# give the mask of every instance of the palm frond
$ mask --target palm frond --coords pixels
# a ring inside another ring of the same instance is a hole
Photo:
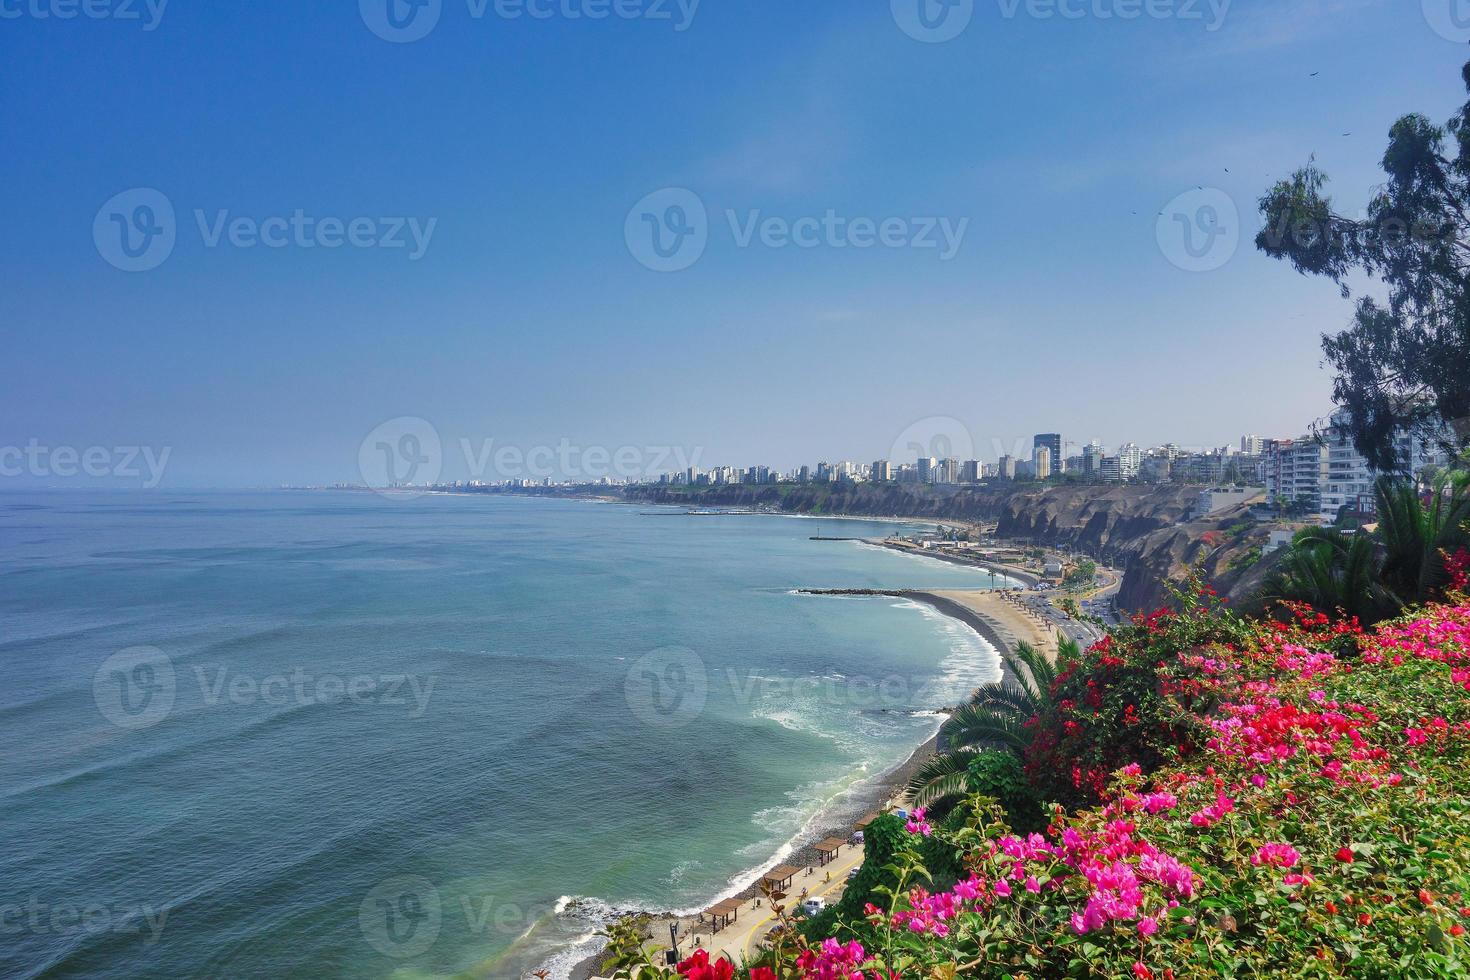
[[[995,710],[974,705],[965,705],[956,711],[945,723],[940,732],[941,744],[954,749],[967,747],[997,746],[1021,752],[1030,741],[1030,732],[1024,727],[1031,715],[1023,716],[1016,712]]]
[[[935,816],[942,816],[942,811],[949,808],[967,792],[967,772],[970,761],[976,756],[971,752],[959,752],[935,756],[923,764],[912,776],[908,785],[908,794],[913,806],[928,808]]]

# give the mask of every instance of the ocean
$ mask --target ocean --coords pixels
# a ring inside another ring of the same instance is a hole
[[[462,495],[395,497],[362,492],[153,492],[0,494],[0,651],[8,682],[0,687],[0,975],[7,977],[519,977],[542,964],[563,976],[612,909],[696,909],[733,892],[822,822],[862,815],[872,780],[901,763],[939,724],[933,712],[1000,675],[995,650],[969,628],[910,601],[799,596],[795,588],[990,588],[990,574],[849,541],[811,541],[810,536],[885,537],[904,525],[759,516],[698,516],[597,502]]]

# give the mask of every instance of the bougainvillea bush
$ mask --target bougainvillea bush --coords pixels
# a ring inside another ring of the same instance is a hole
[[[1085,801],[1073,807],[1054,803],[1045,833],[1015,834],[994,801],[976,795],[947,822],[911,819],[898,849],[885,857],[888,884],[873,889],[861,913],[833,923],[832,934],[819,942],[790,929],[752,965],[686,961],[678,974],[695,979],[749,976],[752,980],[995,977],[1470,977],[1470,622],[1470,603],[1461,598],[1365,632],[1304,609],[1285,621],[1248,622],[1197,595],[1178,613],[1159,613],[1090,650],[1058,684],[1080,731],[1037,744],[1036,757],[1067,764],[1060,781],[1029,766],[1038,783]],[[960,875],[933,875],[924,858],[937,844],[951,848]],[[625,976],[663,976],[624,962]]]

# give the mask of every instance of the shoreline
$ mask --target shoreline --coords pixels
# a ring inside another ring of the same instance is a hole
[[[1011,655],[1021,621],[1003,622],[1008,612],[1020,613],[1005,607],[988,612],[969,607],[940,591],[906,589],[890,590],[838,590],[796,589],[795,594],[857,597],[898,598],[926,605],[943,616],[966,625],[996,652],[1002,678],[1015,679]],[[732,877],[732,886],[712,897],[708,905],[729,899],[748,901],[760,895],[761,874],[784,863],[803,868],[818,866],[816,843],[830,836],[846,840],[853,834],[856,816],[845,820],[823,816],[819,809],[810,822],[766,860]],[[914,773],[939,752],[938,725],[902,762],[850,791],[853,803],[859,804],[854,812],[886,812],[899,804]],[[646,932],[650,941],[666,937],[670,923],[678,922],[682,937],[691,940],[699,934],[694,927],[697,917],[668,912],[648,914]],[[600,949],[569,967],[568,980],[591,980],[596,976],[605,949]],[[753,512],[747,516],[793,517],[801,519],[882,521],[886,519],[829,515],[790,515]],[[975,568],[985,567],[978,563],[888,546],[892,550]],[[972,590],[976,596],[997,596],[1002,589],[989,588]],[[888,518],[893,523],[924,524],[933,522]],[[947,712],[955,705],[931,706],[935,712]],[[1014,579],[1007,570],[984,568]],[[733,883],[745,879],[750,881],[738,889]]]
[[[705,904],[712,905],[727,898],[745,901],[761,896],[761,875],[779,864],[790,864],[799,867],[816,867],[818,857],[816,843],[831,836],[847,840],[854,831],[853,822],[829,818],[809,824],[786,844],[792,848],[789,853],[776,855],[739,873],[736,878],[753,877],[752,882],[738,889],[722,891]],[[915,748],[904,760],[853,792],[855,799],[866,801],[858,811],[886,812],[904,793],[914,773],[938,752],[938,735],[937,731]],[[648,919],[647,931],[649,939],[666,939],[670,922],[680,923],[681,941],[697,935],[689,924],[697,917],[670,912],[644,914]],[[592,980],[596,975],[604,951],[600,950],[571,966],[568,980]]]
[[[927,605],[944,616],[964,624],[996,651],[1002,677],[1015,679],[1010,654],[1016,640],[1013,628],[994,616],[971,608],[946,595],[924,590],[794,590],[799,594],[847,597],[898,598]],[[723,891],[711,899],[709,905],[727,899],[747,901],[760,895],[760,876],[775,865],[786,864],[804,868],[817,866],[816,842],[829,837],[847,840],[854,831],[852,819],[821,818],[820,813],[786,844],[790,852],[777,854],[735,876],[752,880],[742,888]],[[854,802],[865,801],[856,811],[886,812],[899,804],[914,773],[939,751],[937,728],[902,761],[853,792]],[[682,937],[692,939],[697,933],[693,926],[695,917],[666,913],[650,915],[646,931],[651,940],[665,937],[670,923],[679,922]],[[571,967],[569,980],[592,980],[603,955],[600,950]],[[933,709],[942,712],[955,706],[947,704]],[[976,590],[982,595],[996,591]]]

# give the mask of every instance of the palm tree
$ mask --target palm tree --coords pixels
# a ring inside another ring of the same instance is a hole
[[[1263,595],[1266,600],[1303,602],[1320,611],[1340,610],[1366,624],[1375,623],[1394,614],[1402,605],[1382,582],[1377,546],[1373,539],[1361,532],[1351,536],[1334,529],[1308,528],[1296,535],[1278,570],[1267,582]]]
[[[1378,523],[1373,535],[1362,532],[1349,536],[1333,529],[1311,528],[1297,534],[1277,573],[1269,580],[1262,597],[1268,600],[1304,602],[1321,611],[1341,610],[1368,625],[1396,615],[1407,607],[1440,599],[1449,579],[1444,557],[1470,541],[1470,474],[1459,472],[1437,477],[1426,499],[1407,481],[1382,477],[1375,487]]]
[[[1470,474],[1459,472],[1441,476],[1434,481],[1427,504],[1411,484],[1399,481],[1380,480],[1376,488],[1379,523],[1378,535],[1383,547],[1382,576],[1387,587],[1406,605],[1421,604],[1439,597],[1450,580],[1443,556],[1470,542],[1467,525],[1470,521]]]
[[[911,802],[941,817],[966,795],[968,767],[980,751],[988,749],[1023,753],[1034,735],[1026,724],[1051,706],[1051,690],[1057,676],[1057,665],[1027,643],[1017,643],[1013,650],[1001,652],[1007,669],[1001,681],[981,688],[945,722],[939,733],[941,752],[921,766],[911,779],[908,790]],[[1079,647],[1073,639],[1060,640],[1057,662],[1066,662],[1079,657]]]

